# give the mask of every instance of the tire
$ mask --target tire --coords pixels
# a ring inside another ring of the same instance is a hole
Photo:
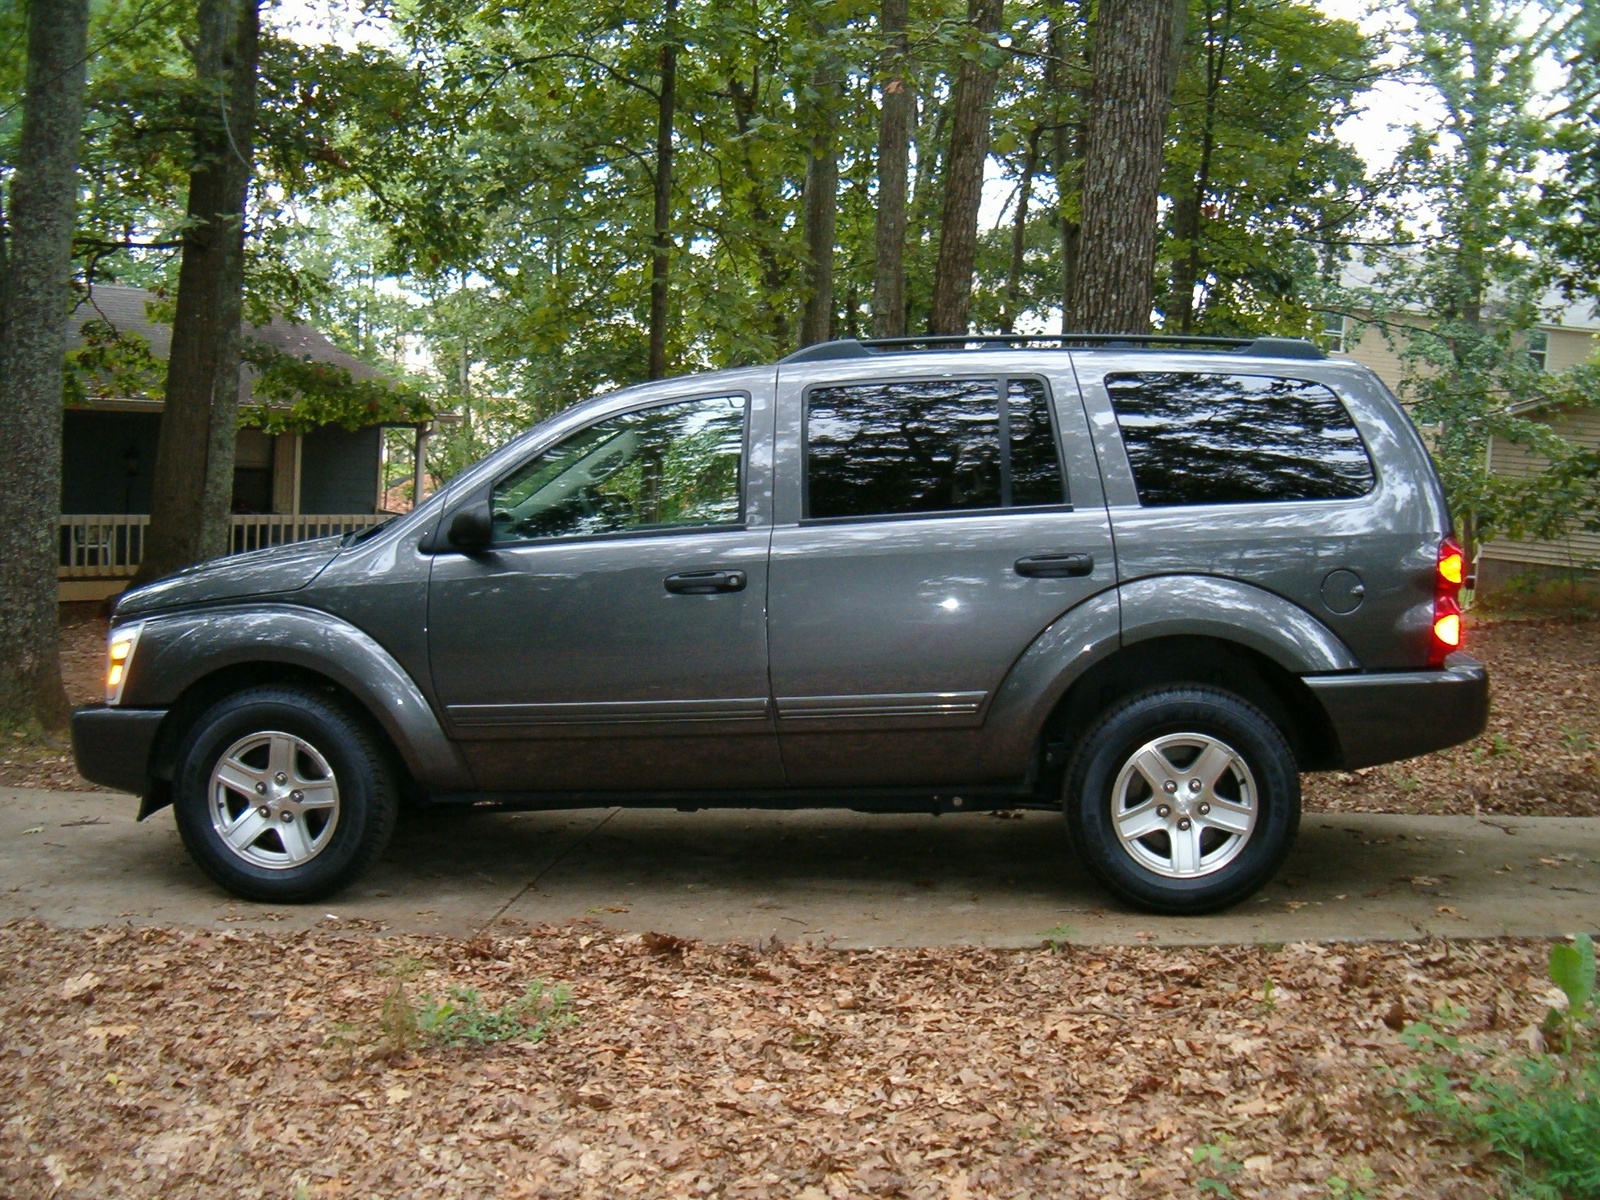
[[[1161,914],[1197,914],[1232,906],[1262,887],[1282,863],[1298,827],[1300,812],[1299,774],[1290,748],[1279,728],[1256,707],[1223,690],[1197,686],[1175,686],[1144,692],[1121,703],[1090,729],[1081,742],[1065,778],[1063,806],[1071,838],[1085,865],[1111,892],[1139,908]]]
[[[324,694],[304,687],[258,687],[224,698],[199,717],[179,756],[174,789],[174,808],[179,832],[193,860],[216,882],[244,899],[293,903],[322,899],[350,883],[381,855],[394,829],[400,794],[385,744],[365,723]]]

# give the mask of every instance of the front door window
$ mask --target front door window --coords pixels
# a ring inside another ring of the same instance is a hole
[[[492,489],[494,543],[739,524],[741,517],[741,486],[746,402],[743,396],[723,396],[678,402],[622,414],[583,429],[521,467]]]

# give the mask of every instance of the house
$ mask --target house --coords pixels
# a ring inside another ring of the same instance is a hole
[[[144,394],[120,394],[115,384],[64,408],[59,589],[62,600],[99,600],[121,591],[138,566],[150,506],[162,401]],[[382,521],[384,427],[374,424],[352,431],[334,425],[272,436],[250,426],[238,430],[233,493],[233,546],[234,552],[345,531]],[[151,320],[147,308],[157,297],[135,287],[97,284],[76,309],[70,322],[69,349],[83,348],[88,331],[107,328],[143,339],[157,364],[164,364],[171,343],[171,326]],[[341,350],[311,326],[275,318],[269,325],[249,328],[246,336],[295,358],[344,368],[355,381],[383,378],[376,369]],[[254,371],[247,365],[241,373],[240,404],[253,404]]]
[[[1522,541],[1499,537],[1482,546],[1477,567],[1477,585],[1487,591],[1504,586],[1514,579],[1583,572],[1600,581],[1600,533],[1575,530],[1558,541]],[[1581,364],[1600,352],[1600,310],[1587,301],[1551,307],[1554,317],[1541,323],[1531,335],[1527,349],[1531,362],[1540,370],[1561,371]],[[1397,394],[1404,374],[1401,341],[1392,345],[1381,330],[1347,316],[1329,314],[1324,327],[1324,346],[1332,356],[1353,359],[1369,367]],[[1542,417],[1561,435],[1580,447],[1600,451],[1600,396],[1592,406],[1548,413]],[[1488,455],[1490,469],[1512,477],[1526,477],[1539,469],[1539,460],[1526,447],[1491,438]]]

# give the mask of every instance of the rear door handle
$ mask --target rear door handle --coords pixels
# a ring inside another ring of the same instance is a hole
[[[701,595],[742,591],[747,586],[747,575],[744,571],[714,569],[673,574],[665,578],[663,582],[666,591],[676,594]]]
[[[1095,567],[1092,554],[1077,552],[1073,553],[1041,554],[1027,556],[1016,560],[1014,570],[1020,575],[1031,577],[1048,578],[1080,577],[1091,575]]]

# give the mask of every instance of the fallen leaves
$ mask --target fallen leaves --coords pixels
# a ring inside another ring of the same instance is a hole
[[[1520,941],[1266,948],[838,951],[802,946],[728,946],[612,932],[587,924],[474,939],[225,930],[201,936],[157,929],[59,931],[28,922],[0,930],[0,981],[9,1005],[0,1033],[0,1195],[23,1197],[402,1196],[811,1197],[1156,1197],[1193,1193],[1206,1168],[1192,1158],[1202,1145],[1225,1146],[1235,1196],[1320,1195],[1326,1179],[1372,1172],[1371,1195],[1466,1198],[1490,1195],[1492,1178],[1470,1149],[1449,1144],[1387,1092],[1387,1072],[1415,1061],[1393,1030],[1447,1002],[1486,1037],[1512,1039],[1542,1017],[1546,944]],[[397,963],[420,994],[480,988],[486,1004],[505,1004],[533,977],[570,985],[579,1021],[540,1043],[377,1055],[383,1001],[394,991]]]

